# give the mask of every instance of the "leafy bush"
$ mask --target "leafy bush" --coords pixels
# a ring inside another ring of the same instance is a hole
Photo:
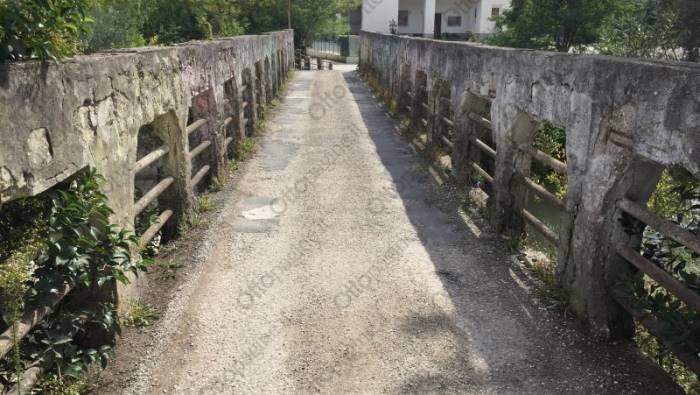
[[[566,133],[564,129],[558,128],[544,121],[540,126],[535,134],[533,143],[534,147],[560,161],[566,162]],[[532,176],[533,180],[542,184],[561,199],[565,199],[567,192],[567,176],[554,171],[538,161],[533,160],[532,165]]]
[[[81,52],[84,45],[80,37],[88,33],[91,20],[84,12],[87,7],[89,0],[7,0],[0,2],[0,61],[18,61],[32,59],[46,60],[51,58],[55,61],[64,57],[74,55]]]
[[[666,330],[663,336],[668,340],[675,343],[683,343],[696,352],[700,351],[700,314],[679,301],[676,297],[650,279],[645,277],[643,281],[636,282],[631,289],[638,307],[648,310],[662,321]],[[682,169],[664,170],[655,191],[650,198],[648,204],[649,209],[657,214],[678,224],[695,235],[700,236],[700,183]],[[682,282],[693,291],[700,292],[700,256],[684,246],[664,236],[649,226],[644,229],[641,252],[648,259]],[[690,371],[656,339],[640,327],[637,334],[637,341],[642,351],[654,359],[667,371],[688,391],[700,391],[700,386],[695,375]]]
[[[2,300],[3,312],[6,306],[22,306],[22,310],[51,306],[51,297],[67,283],[75,288],[52,314],[30,332],[15,349],[15,356],[12,361],[3,360],[0,371],[5,372],[4,382],[9,382],[12,371],[16,374],[23,368],[20,357],[40,362],[47,372],[57,372],[58,376],[78,377],[88,364],[98,361],[104,366],[112,352],[110,345],[80,347],[87,339],[91,339],[92,331],[99,330],[108,333],[120,333],[113,306],[106,302],[98,302],[96,307],[88,310],[76,309],[80,304],[80,293],[100,294],[116,282],[129,283],[127,273],[137,273],[144,270],[148,262],[132,258],[132,248],[138,240],[134,235],[110,223],[109,218],[113,213],[107,204],[107,197],[98,190],[102,179],[93,170],[87,170],[71,180],[58,186],[51,193],[19,203],[11,204],[0,212],[0,223],[9,225],[21,239],[6,245],[25,245],[17,251],[4,252],[5,259],[0,264],[0,283],[3,287]],[[32,222],[10,208],[24,206],[34,208],[36,216]],[[12,327],[19,316],[15,313],[13,317],[5,316],[5,327]],[[12,262],[22,262],[16,266]]]
[[[98,2],[92,7],[88,13],[96,22],[93,27],[92,32],[89,36],[87,47],[87,52],[93,52],[113,48],[121,48],[136,47],[146,45],[146,41],[142,33],[142,30],[146,19],[144,14],[146,8],[142,0],[104,0]]]

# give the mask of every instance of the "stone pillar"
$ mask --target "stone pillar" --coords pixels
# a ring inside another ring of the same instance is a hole
[[[436,0],[424,0],[423,16],[424,20],[423,27],[423,33],[424,37],[431,38],[434,36],[435,9],[436,9]]]
[[[537,127],[536,121],[513,106],[500,104],[496,99],[492,104],[492,124],[494,140],[497,147],[497,153],[492,196],[488,210],[488,217],[494,229],[510,237],[518,237],[523,234],[524,226],[522,218],[517,213],[518,208],[526,204],[527,191],[523,184],[518,180],[517,174],[529,175],[531,160],[530,156],[521,151],[519,147],[531,144],[532,136]]]

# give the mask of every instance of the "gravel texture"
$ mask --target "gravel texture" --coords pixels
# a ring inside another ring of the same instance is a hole
[[[254,158],[247,164],[235,187],[222,192],[220,210],[203,237],[187,277],[169,291],[170,299],[160,322],[148,332],[152,340],[144,346],[133,368],[116,378],[105,392],[142,393],[538,393],[669,393],[677,389],[629,344],[596,343],[538,295],[526,271],[509,252],[505,242],[459,214],[449,186],[438,186],[423,160],[395,130],[393,122],[351,69],[337,67],[335,71],[297,72],[279,106],[271,113]]]

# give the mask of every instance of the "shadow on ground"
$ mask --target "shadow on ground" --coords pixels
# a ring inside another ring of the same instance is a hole
[[[395,132],[395,125],[354,71],[342,71],[343,77],[356,102],[377,152],[394,183],[395,191],[433,264],[445,290],[446,295],[427,295],[438,306],[452,306],[447,310],[419,311],[405,318],[400,328],[408,338],[430,337],[430,332],[447,332],[454,341],[452,358],[444,361],[444,366],[433,370],[450,374],[434,375],[428,372],[408,378],[400,386],[400,392],[506,392],[529,393],[666,393],[679,391],[666,375],[651,362],[639,354],[634,345],[628,342],[617,343],[595,342],[583,332],[575,321],[562,316],[561,311],[549,311],[520,267],[513,259],[505,242],[492,233],[474,233],[457,214],[460,202],[446,187],[439,187],[427,170],[427,160],[417,155],[405,155],[410,148],[408,142]]]

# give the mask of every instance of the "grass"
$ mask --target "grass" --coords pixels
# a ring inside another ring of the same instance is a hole
[[[146,327],[151,325],[160,318],[159,314],[156,309],[140,300],[135,300],[127,303],[126,309],[121,318],[121,324],[128,327]]]
[[[78,395],[91,393],[97,389],[96,375],[90,374],[85,374],[79,378],[75,378],[67,376],[60,376],[53,374],[44,377],[38,387],[34,389],[34,391],[39,390],[39,393],[49,395]]]
[[[238,161],[242,161],[248,159],[255,151],[255,142],[253,138],[249,137],[245,137],[241,142],[238,148],[236,156]],[[258,123],[256,130],[259,128],[263,128],[265,126],[261,126],[262,123]]]
[[[180,237],[186,236],[191,229],[197,228],[207,223],[207,222],[200,214],[200,213],[195,210],[192,214],[190,214],[186,220],[181,222],[178,226],[177,232]]]
[[[228,162],[228,169],[230,173],[234,173],[239,170],[240,166],[240,162],[239,160],[234,158]]]
[[[197,199],[197,204],[196,211],[200,213],[203,213],[211,211],[214,207],[214,205],[210,200],[208,196],[199,196]]]
[[[178,270],[184,267],[184,265],[178,259],[174,258],[168,259],[157,259],[151,267],[157,274],[159,279],[164,280],[169,280],[175,278]]]

